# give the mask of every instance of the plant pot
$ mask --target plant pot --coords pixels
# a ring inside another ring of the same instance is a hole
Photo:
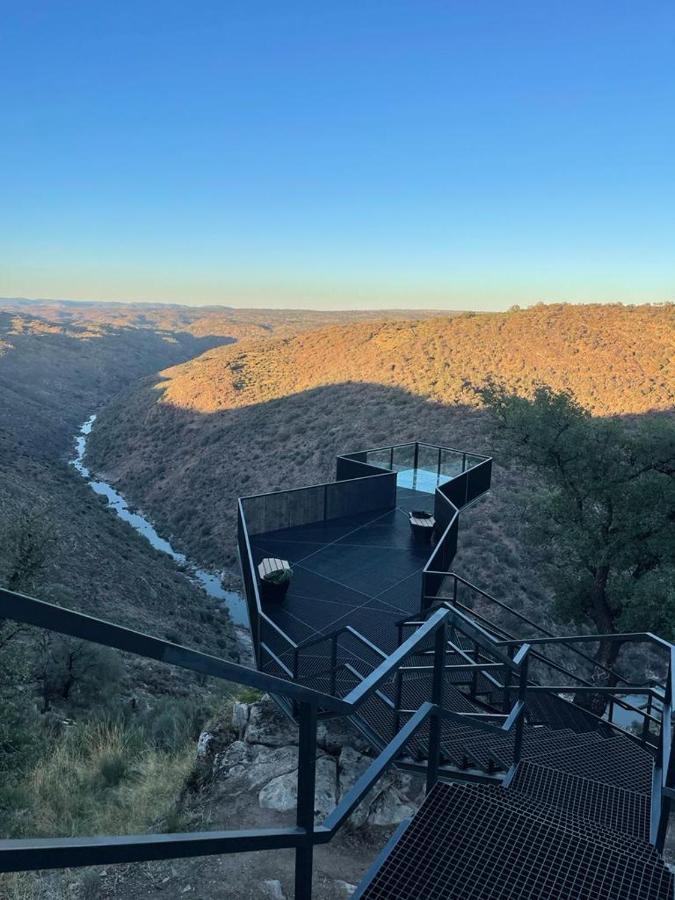
[[[290,584],[290,580],[279,582],[274,582],[263,579],[260,581],[261,591],[261,599],[272,602],[282,602],[285,598]]]

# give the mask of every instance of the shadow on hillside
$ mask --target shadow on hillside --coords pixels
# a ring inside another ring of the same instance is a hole
[[[233,342],[234,338],[196,337],[189,333],[102,326],[91,327],[67,326],[67,330],[34,330],[12,333],[14,314],[0,312],[0,340],[9,345],[0,357],[0,449],[43,457],[60,453],[84,419],[117,392],[127,387],[136,379],[184,361],[213,347]],[[49,328],[49,324],[32,319],[27,324],[34,329]]]
[[[118,481],[119,488],[149,513],[161,533],[171,535],[178,546],[202,564],[236,573],[236,501],[239,496],[317,484],[335,478],[335,457],[341,453],[419,440],[495,457],[491,495],[460,515],[459,549],[454,568],[467,579],[547,627],[553,623],[550,595],[522,533],[525,506],[531,492],[539,486],[533,476],[493,451],[486,413],[463,403],[441,404],[396,387],[360,382],[327,385],[269,401],[206,413],[161,401],[164,382],[153,381],[131,395],[123,395],[104,410],[92,435],[90,465]]]

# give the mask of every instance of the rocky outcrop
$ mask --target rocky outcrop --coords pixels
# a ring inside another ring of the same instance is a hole
[[[231,724],[204,733],[199,737],[197,762],[201,780],[210,782],[211,789],[231,797],[255,791],[260,808],[284,812],[294,811],[297,799],[297,726],[283,714],[268,696],[259,701],[249,704],[238,702],[233,704]],[[321,723],[317,735],[315,810],[316,822],[322,822],[368,767],[372,759],[368,746],[349,722],[339,720]],[[394,769],[384,775],[349,819],[351,829],[367,827],[391,827],[414,814],[423,797],[422,781]]]

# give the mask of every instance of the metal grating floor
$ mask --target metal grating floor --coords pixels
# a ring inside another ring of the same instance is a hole
[[[650,798],[642,794],[542,766],[524,759],[519,766],[510,788],[569,812],[577,816],[644,840],[649,840],[650,824]]]
[[[627,738],[619,736],[598,742],[591,746],[584,747],[583,751],[571,754],[562,749],[555,752],[538,754],[532,761],[538,764],[603,783],[617,786],[629,791],[651,794],[653,763],[653,757]]]
[[[665,900],[672,897],[672,876],[665,867],[651,858],[639,860],[580,837],[563,828],[523,813],[481,800],[462,786],[437,784],[372,881],[359,896],[371,900],[554,900]]]

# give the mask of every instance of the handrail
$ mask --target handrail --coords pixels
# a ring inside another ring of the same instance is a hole
[[[25,595],[0,588],[0,617],[106,646],[203,674],[268,692],[285,695],[298,702],[305,702],[315,707],[331,710],[336,715],[348,715],[351,711],[350,706],[329,694],[324,694],[302,685],[159,638]]]
[[[108,646],[187,669],[291,697],[299,703],[298,773],[296,827],[173,834],[145,834],[0,841],[0,872],[123,863],[269,849],[294,849],[296,854],[295,900],[311,900],[313,845],[327,842],[400,752],[407,741],[431,715],[426,788],[430,789],[437,779],[440,756],[440,718],[462,721],[462,715],[441,708],[441,696],[447,625],[452,611],[442,607],[351,693],[345,702],[290,681],[272,676],[120,626],[0,588],[0,617]],[[380,754],[321,827],[314,826],[317,709],[324,707],[337,714],[349,714],[369,697],[396,666],[433,633],[435,645],[435,665],[431,697]],[[520,757],[525,704],[519,700],[500,729],[483,722],[472,721],[476,728],[507,732],[515,728],[514,765]],[[527,679],[527,651],[516,655],[523,686]]]
[[[349,633],[367,646],[374,652],[386,659],[387,654],[350,625],[345,625],[329,633],[312,638],[297,644],[296,649],[303,650],[315,645],[334,638],[343,633]]]
[[[650,833],[650,839],[659,852],[663,851],[675,789],[675,754],[672,750],[673,712],[673,702],[675,695],[675,646],[670,645],[669,663],[665,697],[663,699],[662,719],[656,764],[653,771],[652,788],[652,815]]]
[[[535,645],[558,643],[597,642],[602,640],[627,642],[652,642],[669,651],[673,645],[659,636],[649,632],[635,632],[629,633],[590,634],[586,635],[557,636],[527,639],[530,644]],[[518,644],[523,640],[513,639],[497,641],[500,645]]]
[[[585,678],[571,671],[564,666],[544,655],[532,650],[530,658],[573,679],[581,685],[592,687],[592,683]],[[481,615],[457,601],[453,601],[453,605],[469,613],[480,621],[485,623],[497,634],[509,634],[499,626],[493,625]],[[636,712],[647,719],[655,722],[659,721],[643,710],[635,706],[625,699],[617,699],[612,702],[617,706],[628,711]],[[621,677],[624,682],[625,692],[632,692],[633,685]],[[566,692],[575,692],[579,685],[569,685],[565,688]],[[662,700],[662,696],[654,690],[654,699]],[[613,727],[618,728],[615,722],[609,722]],[[586,653],[581,655],[586,657]],[[587,658],[592,660],[592,656]]]
[[[392,671],[396,669],[403,660],[412,655],[417,647],[432,634],[436,633],[440,626],[444,624],[450,615],[450,611],[444,609],[438,611],[419,629],[378,666],[361,684],[357,686],[344,698],[344,702],[356,707],[362,704],[374,690],[376,690]]]
[[[548,637],[557,637],[555,635],[520,612],[514,609],[507,604],[460,576],[453,572],[449,575],[454,578],[455,583],[460,582],[489,601],[515,617],[541,632]],[[626,680],[622,675],[610,667],[596,661],[592,657],[573,647],[571,649],[578,654],[594,665],[615,677],[619,680]],[[457,599],[453,597],[453,603]]]
[[[594,686],[586,679],[570,671],[553,660],[532,650],[530,654],[531,658],[572,678],[581,684],[559,686],[539,685],[530,686],[528,690],[572,693],[576,692],[603,693],[601,689]],[[662,696],[654,689],[637,690],[639,686],[622,679],[625,683],[623,687],[610,692],[618,696],[612,703],[627,711],[633,712],[643,717],[643,721],[660,722],[656,718],[619,696],[623,693],[643,693],[650,695],[653,699],[661,700]],[[496,632],[507,633],[504,629],[498,626],[493,626],[477,613],[457,601],[435,599],[435,603],[443,603],[471,622],[475,617],[489,625]],[[524,639],[495,640],[486,630],[481,628],[482,633],[493,643],[499,646],[516,646],[522,644]],[[403,625],[416,624],[408,619],[402,619],[396,625]],[[526,639],[530,646],[537,643],[538,639]],[[610,722],[611,726],[623,731],[616,723]],[[490,680],[494,680],[491,676],[486,675]],[[481,669],[486,667],[478,665]],[[592,656],[587,658],[592,661]],[[486,649],[486,644],[482,645]]]

